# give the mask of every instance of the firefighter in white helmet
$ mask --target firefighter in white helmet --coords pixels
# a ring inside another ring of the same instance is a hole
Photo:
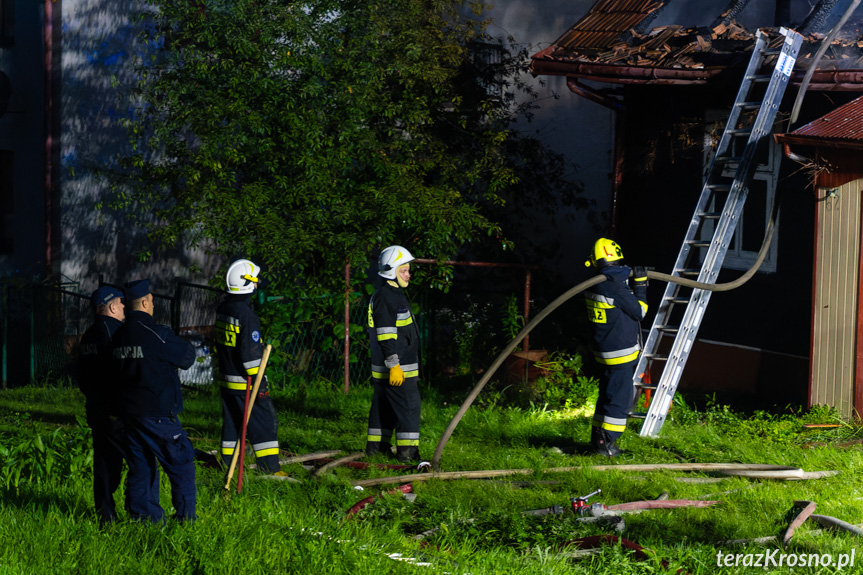
[[[638,266],[633,267],[634,277],[630,279],[631,269],[624,264],[622,251],[619,245],[611,239],[601,238],[595,242],[586,265],[606,276],[607,280],[592,287],[584,294],[589,320],[593,325],[593,339],[591,346],[594,358],[601,368],[598,397],[591,432],[591,446],[599,454],[611,457],[621,454],[616,442],[626,428],[627,419],[634,400],[633,375],[641,349],[640,336],[640,322],[646,314],[648,308],[646,295],[648,280],[645,268]]]
[[[395,433],[397,459],[404,462],[419,462],[419,433],[421,400],[418,388],[420,373],[420,350],[419,331],[412,315],[410,303],[403,292],[410,282],[410,262],[415,259],[405,247],[394,245],[383,249],[378,260],[378,273],[385,281],[372,295],[368,310],[368,332],[370,337],[372,378],[374,389],[369,419],[366,453],[372,455],[380,452],[389,453],[393,431]]]
[[[218,381],[220,385],[223,418],[221,450],[223,461],[229,466],[235,450],[240,448],[238,443],[244,417],[246,391],[259,371],[263,353],[263,346],[260,321],[252,309],[251,299],[259,282],[260,267],[247,259],[235,260],[229,267],[226,276],[226,295],[216,310],[216,350],[219,367]],[[247,426],[247,436],[255,453],[258,470],[270,474],[282,474],[279,463],[279,449],[277,437],[277,417],[273,403],[268,393],[268,382],[264,375]]]

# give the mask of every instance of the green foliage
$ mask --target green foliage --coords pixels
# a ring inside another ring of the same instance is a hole
[[[522,374],[509,373],[506,378],[492,386],[492,390],[501,392],[501,396],[488,398],[524,408],[532,406],[542,406],[550,410],[579,410],[595,403],[598,386],[598,380],[585,374],[583,370],[583,360],[580,354],[560,351],[552,351],[545,360],[533,362],[531,370],[540,372],[537,377],[525,379]]]
[[[693,473],[591,469],[610,461],[585,451],[591,414],[516,407],[470,408],[443,453],[443,470],[534,469],[536,473],[493,479],[413,482],[414,501],[387,492],[391,485],[355,490],[348,481],[399,474],[395,470],[338,468],[323,481],[316,481],[300,463],[284,467],[302,483],[265,481],[249,469],[241,495],[224,491],[224,470],[197,468],[198,521],[193,524],[148,525],[125,520],[121,493],[116,494],[121,521],[101,528],[92,513],[92,488],[88,481],[70,481],[70,477],[90,475],[61,462],[65,450],[87,449],[85,430],[58,428],[54,420],[73,418],[83,410],[83,397],[62,394],[58,387],[31,386],[0,391],[0,413],[9,414],[3,423],[26,426],[15,436],[4,429],[1,444],[10,451],[39,437],[53,458],[50,474],[22,472],[18,490],[0,487],[0,566],[8,573],[175,573],[185,575],[217,573],[356,573],[595,574],[608,575],[686,572],[695,575],[762,573],[819,575],[844,571],[799,567],[750,569],[717,567],[717,541],[782,535],[789,524],[795,499],[816,501],[819,513],[857,524],[863,516],[863,453],[858,444],[844,447],[842,443],[863,433],[859,423],[838,421],[835,412],[824,408],[743,414],[715,401],[698,410],[677,398],[659,439],[641,438],[630,429],[620,440],[628,455],[610,463],[749,462],[800,466],[807,471],[838,470],[839,475],[807,481],[771,481]],[[273,390],[282,448],[301,454],[333,448],[353,453],[363,447],[371,390],[364,386],[345,396],[333,384],[308,382],[302,388]],[[609,532],[603,525],[579,523],[570,512],[540,517],[525,515],[524,511],[569,505],[570,498],[602,489],[591,501],[608,505],[655,498],[665,490],[671,499],[722,499],[720,507],[658,510],[626,515],[623,537],[653,550],[651,559],[640,561],[620,545],[606,545],[598,555],[572,559],[562,554],[573,551],[572,539]],[[858,538],[822,529],[810,519],[802,525],[784,550],[776,543],[722,548],[722,552],[818,554],[863,553]],[[197,448],[208,451],[219,444],[220,412],[217,393],[187,393],[182,420]],[[421,453],[429,455],[459,405],[450,405],[432,388],[423,386]],[[823,444],[803,449],[804,423],[842,423],[836,430],[817,432]],[[374,495],[374,502],[349,519],[345,514],[353,504]],[[169,483],[162,479],[161,504],[170,509]],[[576,472],[552,473],[548,468],[581,465]],[[732,428],[748,425],[757,432],[731,435]],[[391,463],[381,455],[371,462]]]
[[[259,313],[267,342],[273,345],[267,368],[268,379],[275,384],[299,385],[310,372],[319,372],[324,363],[337,367],[343,365],[345,324],[344,320],[345,298],[343,292],[312,298],[302,298],[288,299],[279,297],[267,298]],[[365,298],[362,294],[354,292],[349,295],[351,315],[348,327],[351,343],[349,362],[355,366],[361,361],[367,363],[368,353],[368,340],[365,334]]]
[[[524,327],[524,316],[518,306],[518,301],[515,295],[510,295],[506,301],[506,308],[502,320],[505,333],[509,336],[509,340],[513,340]]]
[[[485,209],[503,203],[501,194],[519,181],[508,155],[509,125],[514,113],[512,87],[500,68],[491,74],[467,47],[482,39],[485,22],[463,16],[464,3],[453,0],[330,0],[286,3],[269,0],[177,2],[150,0],[141,41],[156,50],[150,59],[142,60],[133,97],[141,104],[125,122],[134,150],[121,159],[128,178],[119,181],[113,207],[151,219],[151,238],[173,246],[181,241],[226,255],[245,253],[264,264],[279,289],[293,287],[307,295],[330,291],[339,283],[346,260],[363,270],[371,250],[398,242],[421,254],[444,259],[481,235],[501,249],[509,248],[500,227],[484,214]],[[510,68],[524,70],[524,54],[503,56]],[[480,1],[467,3],[476,16],[484,7]],[[487,89],[492,78],[502,89],[499,94]],[[444,287],[446,276],[433,281]]]
[[[44,436],[40,434],[24,439],[4,439],[0,446],[0,483],[7,489],[18,491],[24,483],[29,485],[49,483],[61,479],[78,479],[85,473],[89,472],[93,458],[92,448],[89,444],[89,436],[84,422],[79,420],[81,427],[70,429],[56,429],[51,433]]]
[[[537,400],[545,403],[552,408],[574,409],[584,407],[591,399],[595,399],[599,381],[595,378],[585,375],[583,371],[583,357],[576,353],[567,353],[559,351],[552,351],[546,361],[536,363],[535,366],[543,370],[545,374],[534,382],[534,388],[537,395]]]

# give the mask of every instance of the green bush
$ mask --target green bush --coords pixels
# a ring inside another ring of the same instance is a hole
[[[545,374],[532,381],[522,381],[519,385],[508,388],[508,395],[517,405],[544,404],[550,409],[574,409],[582,407],[591,402],[596,396],[599,380],[584,373],[582,355],[553,350],[545,361],[535,363],[534,366],[543,370]]]
[[[0,446],[0,482],[7,489],[14,489],[17,493],[23,483],[41,484],[56,480],[57,477],[73,478],[88,474],[93,462],[93,453],[88,430],[83,422],[79,420],[79,428],[59,428],[44,436],[39,434],[27,439],[5,439]]]

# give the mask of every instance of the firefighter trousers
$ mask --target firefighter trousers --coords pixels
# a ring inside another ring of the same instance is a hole
[[[633,374],[638,361],[634,361],[614,366],[602,366],[603,370],[600,376],[599,393],[592,425],[606,432],[612,443],[620,437],[625,429],[629,412],[632,407],[635,389],[633,385]]]
[[[277,431],[278,424],[276,412],[271,397],[265,394],[259,394],[255,400],[247,426],[246,436],[255,454],[258,470],[264,473],[275,473],[280,471]],[[245,407],[245,394],[241,395],[222,388],[221,393],[223,420],[221,439],[221,454],[225,465],[229,467],[235,450],[240,448],[238,442],[242,429]]]
[[[419,461],[419,433],[421,400],[418,388],[418,378],[407,378],[401,386],[390,386],[388,380],[374,380],[373,385],[373,394],[369,420],[366,453],[370,455],[381,452],[388,453],[393,432],[395,432],[397,457],[399,461]]]

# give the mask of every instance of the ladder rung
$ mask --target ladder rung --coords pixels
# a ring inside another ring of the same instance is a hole
[[[666,301],[673,304],[685,304],[689,302],[691,298],[681,297],[672,297],[665,300]]]
[[[657,384],[645,383],[639,383],[635,386],[643,390],[655,390],[659,387],[658,386]]]
[[[780,31],[785,38],[784,43],[774,42],[764,33],[758,32],[747,69],[740,85],[717,150],[703,186],[696,211],[673,268],[673,276],[694,278],[702,274],[714,279],[720,270],[725,253],[722,249],[716,260],[702,264],[692,258],[691,248],[720,247],[721,237],[710,239],[707,228],[698,232],[698,227],[716,227],[715,234],[721,230],[716,221],[723,222],[742,212],[746,194],[737,195],[734,191],[750,179],[755,168],[755,143],[766,137],[774,121],[788,82],[777,82],[796,62],[804,38],[795,32],[784,28]],[[637,389],[657,389],[646,413],[637,413],[644,408],[632,404],[627,417],[643,420],[640,433],[641,437],[657,437],[665,421],[665,411],[676,390],[700,325],[707,300],[698,296],[699,290],[679,292],[675,289],[665,292],[637,367],[633,381]],[[658,389],[644,380],[652,361],[665,361],[658,368],[664,372]],[[718,206],[708,208],[710,200],[718,200],[725,195],[736,204],[726,212]],[[757,111],[758,117],[751,123],[740,118],[741,114],[754,116]],[[668,338],[674,338],[674,344],[669,348],[663,345],[669,342]],[[685,308],[688,312],[679,320],[679,311]],[[732,177],[725,177],[731,171],[738,172]],[[676,307],[678,303],[685,304],[684,308]],[[697,302],[699,310],[692,308]],[[705,220],[712,220],[708,226]]]

